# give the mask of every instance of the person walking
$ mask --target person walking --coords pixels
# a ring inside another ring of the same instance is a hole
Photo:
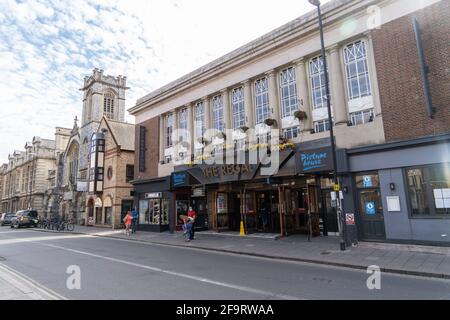
[[[128,236],[131,234],[131,230],[132,220],[133,220],[132,215],[130,211],[129,210],[123,220],[125,224],[125,231]]]
[[[137,212],[136,207],[134,207],[131,213],[132,215],[132,233],[136,233],[138,224],[138,220],[139,216],[138,211]]]
[[[193,210],[192,206],[189,207],[188,215],[188,219],[191,221],[187,222],[191,224],[188,240],[194,240],[195,231],[194,229],[195,221],[197,213]]]

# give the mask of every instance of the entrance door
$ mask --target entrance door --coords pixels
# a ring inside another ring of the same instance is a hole
[[[382,207],[381,197],[379,189],[366,189],[364,190],[359,190],[359,210],[361,213],[362,235],[363,239],[370,240],[385,240],[385,232],[384,219]]]
[[[209,226],[208,219],[207,202],[206,198],[202,197],[199,198],[193,197],[191,199],[191,204],[193,209],[197,214],[197,215],[194,227],[195,227],[195,230],[208,230]]]
[[[335,233],[335,234],[339,232],[338,221],[336,209],[332,207],[331,194],[331,189],[323,189],[321,192],[321,216],[323,220],[324,226],[324,234],[327,235],[330,233]]]
[[[96,224],[102,224],[102,209],[104,208],[100,207],[96,207],[95,210],[96,214],[95,219],[96,217]]]
[[[121,216],[120,223],[122,222],[126,215],[129,210],[131,212],[133,208],[133,201],[131,200],[123,200],[121,206]]]

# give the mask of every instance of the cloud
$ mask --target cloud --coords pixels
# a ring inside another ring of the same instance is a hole
[[[72,127],[75,115],[81,120],[82,94],[79,90],[86,75],[90,75],[94,67],[104,69],[106,74],[127,76],[130,89],[127,93],[126,109],[131,108],[138,98],[252,40],[311,9],[306,0],[252,1],[230,0],[226,2],[206,0],[79,0],[72,1],[52,0],[1,0],[0,5],[0,126],[0,163],[7,160],[7,155],[17,149],[22,149],[24,144],[35,135],[52,139],[55,126]],[[133,117],[127,115],[127,121],[134,122]]]

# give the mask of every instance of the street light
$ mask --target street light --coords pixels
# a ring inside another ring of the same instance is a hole
[[[319,26],[321,45],[321,51],[326,88],[326,96],[328,116],[331,146],[332,150],[333,170],[333,176],[334,186],[339,185],[337,169],[336,150],[334,138],[334,134],[332,117],[330,97],[329,80],[324,41],[323,29],[323,25],[320,4],[321,6],[320,0],[308,0],[311,4],[317,7],[318,14]],[[342,225],[340,232],[341,237],[340,242],[340,247],[342,251],[346,250],[346,246],[344,238],[344,224],[342,220],[342,212],[340,206],[340,197],[338,193],[336,197],[337,205],[338,217]]]

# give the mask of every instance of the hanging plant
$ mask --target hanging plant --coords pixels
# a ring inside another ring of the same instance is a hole
[[[270,119],[266,119],[264,122],[266,125],[271,126],[275,125],[276,121],[277,120],[273,119],[269,118]]]
[[[300,120],[308,119],[307,118],[307,113],[304,111],[299,110],[294,113],[294,117]]]
[[[249,127],[245,126],[241,126],[243,127],[239,127],[241,128],[239,129],[245,133],[247,130],[248,132]]]

